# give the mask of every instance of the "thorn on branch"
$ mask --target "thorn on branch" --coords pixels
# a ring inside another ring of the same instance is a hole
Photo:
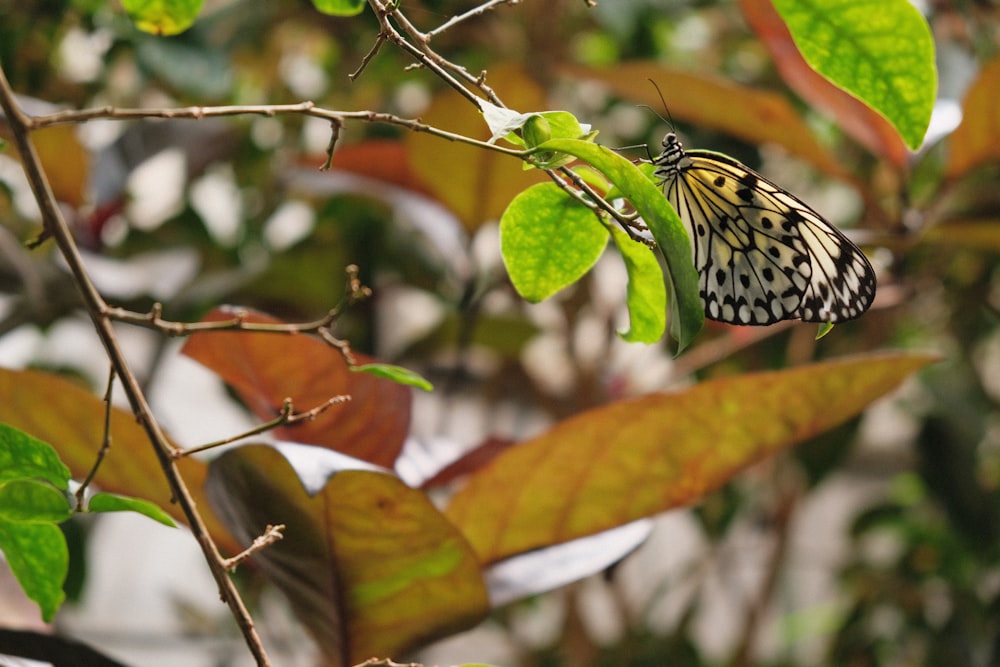
[[[235,556],[222,561],[223,566],[227,571],[232,572],[253,554],[284,538],[282,531],[287,527],[283,524],[278,525],[267,525],[263,534],[254,539],[253,543],[246,549]]]

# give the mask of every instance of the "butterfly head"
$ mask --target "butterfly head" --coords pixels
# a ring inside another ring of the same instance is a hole
[[[663,167],[670,167],[678,164],[684,159],[685,155],[683,148],[675,132],[669,132],[664,137],[662,141],[663,151],[653,160],[654,164]]]

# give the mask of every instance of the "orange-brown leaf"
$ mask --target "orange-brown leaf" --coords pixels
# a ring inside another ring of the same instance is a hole
[[[816,139],[812,132],[787,99],[778,94],[758,90],[729,81],[671,68],[652,62],[633,61],[620,64],[613,68],[600,70],[576,66],[565,67],[561,71],[572,76],[600,81],[617,95],[657,109],[661,104],[659,97],[649,80],[654,81],[664,93],[671,115],[705,127],[716,129],[754,144],[771,143],[784,147],[791,153],[830,175],[846,180],[851,178],[840,164]],[[711,146],[687,146],[692,149],[711,149]]]
[[[83,480],[93,465],[103,438],[105,406],[101,398],[65,378],[41,371],[17,371],[0,369],[0,420],[52,445],[77,480]],[[93,483],[102,490],[152,501],[177,520],[186,523],[186,519],[178,504],[174,502],[160,463],[145,433],[130,412],[115,408],[111,412],[111,447]],[[194,459],[181,459],[177,464],[213,536],[224,549],[235,550],[237,544],[208,508],[202,491],[207,469],[203,463]]]
[[[949,155],[946,174],[949,178],[956,178],[982,163],[1000,160],[1000,97],[997,92],[1000,88],[1000,55],[985,66],[969,89],[963,101],[963,117],[961,123],[949,139]]]
[[[291,398],[296,412],[303,412],[321,405],[335,396],[348,395],[350,400],[329,408],[314,419],[277,429],[275,434],[285,439],[322,446],[386,467],[392,467],[401,449],[408,430],[412,397],[410,388],[369,374],[351,372],[339,351],[308,335],[288,335],[239,331],[221,331],[194,334],[185,345],[183,352],[212,370],[235,389],[247,406],[264,421],[278,417],[285,398]],[[215,309],[204,321],[217,321],[233,318],[233,309]],[[249,313],[246,321],[275,323],[275,319],[260,313]],[[358,364],[374,362],[372,358],[355,353]]]
[[[399,478],[386,472],[344,465],[313,497],[308,494],[287,460],[273,447],[247,446],[228,452],[210,465],[209,493],[217,509],[242,541],[249,543],[270,525],[285,524],[284,538],[255,555],[254,559],[289,599],[294,610],[323,650],[328,664],[336,666],[354,665],[374,655],[396,655],[417,645],[465,629],[482,620],[489,607],[479,565],[470,546],[421,491],[406,486]]]
[[[588,535],[693,502],[726,482],[746,467],[786,447],[845,422],[934,358],[927,355],[899,353],[856,357],[773,372],[743,375],[704,382],[679,393],[656,394],[608,405],[568,419],[547,432],[499,454],[492,465],[471,476],[449,504],[445,512],[466,535],[484,563]]]
[[[409,155],[401,141],[370,140],[357,144],[346,145],[335,152],[330,164],[331,170],[339,170],[393,184],[421,194],[430,195],[431,191],[417,176],[410,163]]]

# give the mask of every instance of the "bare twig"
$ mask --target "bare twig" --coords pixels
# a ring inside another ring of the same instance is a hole
[[[238,567],[242,563],[255,553],[284,538],[282,531],[287,527],[283,524],[276,525],[267,525],[263,534],[254,539],[253,543],[246,549],[235,556],[224,560],[223,565],[227,571],[231,572],[235,571]]]
[[[379,52],[386,41],[386,36],[384,32],[380,32],[376,39],[376,42],[364,57],[356,70],[348,75],[348,78],[353,81],[357,79],[361,75],[368,65]]]
[[[322,404],[303,413],[295,413],[291,398],[285,399],[278,417],[242,433],[219,440],[189,448],[173,450],[173,458],[180,458],[232,443],[285,425],[291,425],[299,422],[312,420],[332,406],[349,401],[351,397],[347,395],[338,395],[332,397]]]
[[[479,5],[460,15],[454,16],[444,23],[426,33],[425,36],[428,41],[439,35],[447,30],[464,21],[484,14],[492,10],[501,5],[515,5],[519,4],[521,0],[490,0]]]
[[[171,455],[173,448],[152,412],[144,393],[121,348],[111,320],[105,313],[108,307],[89,276],[71,231],[61,213],[30,136],[33,121],[18,106],[4,70],[0,66],[0,106],[4,111],[11,134],[20,156],[24,171],[40,210],[45,230],[55,242],[72,275],[96,331],[105,349],[115,374],[119,377],[136,418],[146,432],[176,501],[184,512],[189,526],[201,548],[224,601],[229,607],[257,664],[263,666],[271,664],[245,604],[223,565],[223,559]]]
[[[111,445],[110,425],[112,409],[112,395],[115,376],[115,371],[113,365],[109,370],[107,385],[104,397],[105,409],[102,442],[93,465],[75,494],[77,511],[83,511],[86,491],[93,480]]]
[[[321,108],[310,102],[288,105],[236,105],[148,109],[144,108],[119,108],[110,106],[80,110],[68,110],[46,115],[32,116],[22,115],[26,129],[33,130],[55,125],[80,123],[95,120],[128,120],[161,118],[166,119],[191,119],[200,120],[204,118],[244,115],[257,115],[272,116],[294,114],[310,116],[336,122],[354,121],[395,125],[412,131],[426,133],[447,140],[471,145],[520,158],[524,158],[524,151],[501,146],[443,130],[423,123],[416,119],[408,119],[391,114],[366,110],[358,111],[344,111]]]

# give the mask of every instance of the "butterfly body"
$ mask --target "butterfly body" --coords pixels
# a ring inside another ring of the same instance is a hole
[[[699,288],[708,318],[736,324],[764,325],[787,319],[835,323],[857,318],[867,310],[874,298],[876,282],[873,269],[861,250],[809,206],[744,165],[724,155],[708,151],[685,151],[674,133],[666,134],[662,153],[652,161],[666,196],[688,229],[695,265],[700,272]]]

